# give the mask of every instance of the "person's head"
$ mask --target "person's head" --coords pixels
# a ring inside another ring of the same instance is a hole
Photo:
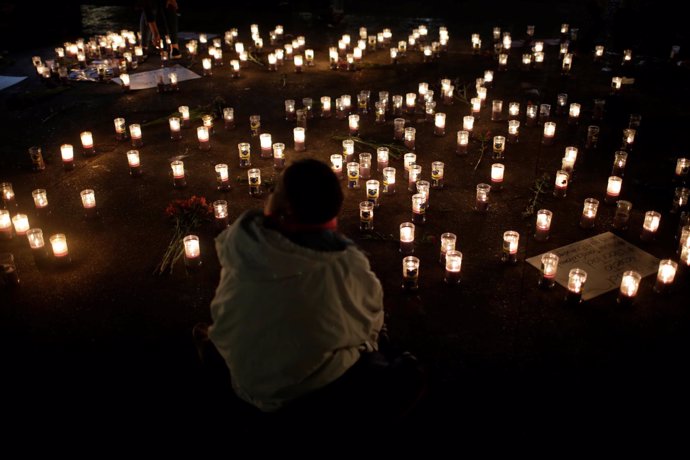
[[[278,179],[273,193],[269,198],[266,204],[265,214],[276,217],[285,216],[298,223],[305,224],[321,224],[329,221],[336,217],[340,212],[343,200],[343,194],[339,180],[328,165],[317,160],[311,159],[304,159],[295,162],[285,169]]]

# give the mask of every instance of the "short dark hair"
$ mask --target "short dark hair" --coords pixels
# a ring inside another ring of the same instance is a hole
[[[283,173],[282,178],[284,193],[294,216],[298,221],[307,224],[318,224],[326,222],[337,216],[341,209],[343,201],[343,194],[339,180],[328,165],[315,159],[302,159],[291,164]]]

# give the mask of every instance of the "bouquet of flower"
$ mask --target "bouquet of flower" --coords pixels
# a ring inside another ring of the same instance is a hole
[[[165,214],[170,218],[174,225],[174,230],[168,246],[161,260],[154,271],[154,274],[161,275],[167,271],[172,274],[174,265],[184,254],[183,238],[187,235],[194,229],[199,227],[204,221],[208,221],[213,214],[212,206],[208,205],[205,197],[193,196],[186,200],[175,200],[168,204],[165,210]]]

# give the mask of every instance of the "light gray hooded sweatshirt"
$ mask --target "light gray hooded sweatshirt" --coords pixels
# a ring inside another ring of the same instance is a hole
[[[337,379],[360,358],[360,350],[376,348],[377,335],[383,323],[383,292],[379,281],[371,269],[367,259],[353,244],[341,251],[326,252],[313,250],[297,245],[277,231],[263,227],[264,217],[259,213],[250,211],[245,213],[216,238],[216,248],[222,268],[220,282],[211,305],[213,324],[210,329],[210,337],[229,367],[235,392],[243,399],[264,411],[275,411],[287,402],[330,383]]]

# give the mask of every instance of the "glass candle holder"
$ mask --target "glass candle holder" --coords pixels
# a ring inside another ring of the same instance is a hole
[[[579,304],[582,300],[582,294],[587,278],[587,273],[585,270],[578,268],[574,268],[569,271],[567,289],[566,298],[566,302],[573,304]]]
[[[80,192],[81,199],[85,216],[87,219],[96,217],[98,213],[96,202],[95,194],[94,190],[90,189],[85,189]]]
[[[249,195],[253,197],[261,196],[262,192],[261,181],[261,173],[260,169],[256,168],[252,168],[247,171],[248,184],[249,188]]]
[[[258,137],[260,133],[261,129],[261,119],[260,115],[251,115],[249,118],[250,124],[250,128],[251,136],[254,137]]]
[[[87,156],[95,155],[96,151],[94,145],[93,134],[89,131],[85,131],[80,134],[80,137],[83,149],[83,154]]]
[[[450,251],[455,250],[456,247],[457,237],[454,233],[442,233],[440,240],[440,249],[439,262],[442,266],[446,264],[446,254]]]
[[[463,119],[463,131],[470,133],[474,132],[473,131],[474,124],[475,120],[475,117],[470,115],[471,116],[464,116]]]
[[[542,142],[545,145],[552,145],[555,137],[556,127],[556,123],[552,122],[544,122],[544,128]]]
[[[412,222],[417,225],[425,224],[426,219],[426,206],[425,208],[426,200],[426,196],[422,194],[416,194],[412,196]]]
[[[72,144],[63,144],[60,148],[63,167],[66,170],[70,170],[74,169],[74,150]]]
[[[220,191],[226,191],[230,189],[229,171],[228,164],[216,164],[214,168],[216,174],[217,188]]]
[[[377,171],[382,172],[389,164],[389,149],[386,147],[377,147]]]
[[[632,202],[623,200],[618,200],[616,203],[616,209],[613,220],[612,224],[612,228],[615,230],[622,231],[627,229],[628,225],[629,218],[632,207]]]
[[[414,93],[407,93],[405,97],[405,104],[406,112],[410,114],[414,113],[416,105],[416,99],[417,95]]]
[[[559,198],[564,198],[567,193],[568,184],[570,175],[564,170],[557,171],[554,185],[554,189],[553,193],[554,197]]]
[[[367,200],[371,202],[375,207],[379,207],[380,188],[380,184],[378,180],[368,180],[366,183],[366,192]]]
[[[475,210],[481,212],[487,212],[489,205],[489,194],[491,189],[491,185],[483,183],[481,183],[476,186],[476,191]]]
[[[526,120],[526,125],[527,127],[531,127],[535,125],[537,121],[538,108],[536,105],[532,104],[528,104],[526,108],[525,114]]]
[[[169,118],[169,123],[170,137],[173,141],[182,139],[181,130],[181,122],[179,117],[173,117],[175,116]]]
[[[226,228],[229,224],[229,219],[228,204],[226,200],[217,200],[212,203],[212,207],[214,212],[214,218],[216,227],[218,230],[222,230]]]
[[[517,263],[517,258],[519,242],[519,233],[515,231],[506,231],[503,235],[502,257],[501,258],[504,263],[508,263],[513,264]]]
[[[223,107],[223,114],[224,128],[227,130],[233,129],[235,127],[234,108],[229,107],[225,107],[224,109]]]
[[[399,229],[400,233],[400,252],[404,255],[411,255],[414,251],[415,225],[410,222],[405,222],[400,225]]]
[[[584,200],[583,209],[579,224],[581,228],[590,229],[594,227],[599,203],[599,201],[593,198],[588,198]]]
[[[425,196],[425,208],[428,212],[429,207],[430,197],[430,182],[423,180],[417,180],[416,185],[416,192]]]
[[[345,162],[353,162],[355,158],[354,157],[354,141],[350,139],[342,140],[343,156]]]
[[[321,106],[321,117],[324,118],[331,118],[332,114],[331,103],[331,98],[328,96],[324,96],[320,98]]]
[[[637,271],[627,271],[623,273],[617,300],[619,304],[626,305],[631,305],[638,291],[640,282],[642,277]]]
[[[586,142],[586,149],[593,149],[597,148],[600,130],[599,126],[594,125],[590,125],[588,128]]]
[[[369,112],[369,105],[370,95],[368,92],[362,91],[357,96],[357,109],[360,114],[365,115]]]
[[[508,54],[506,53],[500,53],[498,56],[498,70],[501,71],[505,71],[507,70],[508,60]]]
[[[690,199],[690,188],[684,187],[676,187],[674,191],[673,205],[671,211],[673,213],[677,213],[682,210],[686,208]]]
[[[495,163],[491,165],[491,187],[496,191],[502,190],[502,186],[504,178],[505,166],[500,163]]]
[[[407,256],[403,258],[402,265],[402,288],[407,291],[416,291],[419,287],[418,283],[420,263],[419,257],[411,256]]]
[[[198,126],[197,129],[198,146],[199,150],[206,151],[210,150],[211,146],[210,142],[209,131],[206,126]]]
[[[620,92],[620,91],[622,87],[622,77],[617,76],[613,77],[612,76],[611,85],[611,89],[613,94]]]
[[[261,158],[271,158],[273,155],[273,148],[272,138],[271,134],[267,133],[263,133],[259,135],[260,142],[261,154]]]
[[[525,53],[523,54],[522,55],[522,66],[523,70],[530,70],[532,65],[532,63],[533,55],[529,53]]]
[[[494,121],[498,121],[502,120],[503,116],[502,112],[503,108],[503,101],[501,100],[493,100],[492,103],[492,107],[491,120]]]
[[[355,162],[349,162],[346,166],[347,171],[348,189],[355,189],[359,188],[359,163]]]
[[[384,103],[380,101],[378,101],[374,103],[375,109],[375,123],[378,124],[384,124],[386,121],[386,107]]]
[[[360,179],[366,180],[370,178],[371,172],[371,165],[372,157],[371,153],[365,152],[359,154]]]
[[[71,260],[69,253],[67,242],[65,234],[60,234],[51,235],[49,239],[51,244],[53,256],[53,260],[59,265],[68,264]]]
[[[129,129],[132,147],[138,148],[143,146],[143,137],[141,127],[139,124],[130,124]]]
[[[26,234],[35,262],[39,266],[44,265],[48,260],[48,254],[46,250],[45,242],[43,234],[42,229],[38,228],[32,228],[27,230]]]
[[[457,132],[456,154],[461,155],[467,155],[468,151],[470,132],[465,130],[462,130]]]
[[[551,111],[551,105],[549,104],[540,104],[539,107],[539,116],[538,120],[540,125],[545,124],[550,119]]]
[[[410,164],[408,171],[408,191],[412,192],[416,192],[416,184],[421,176],[422,170],[422,165]]]
[[[199,240],[198,236],[194,235],[188,235],[183,238],[184,254],[184,264],[187,269],[194,269],[200,267],[202,262],[201,261],[200,249]]]
[[[623,178],[627,161],[628,153],[624,151],[618,151],[614,153],[614,158],[611,175],[616,176]]]
[[[615,176],[610,176],[608,180],[606,195],[604,202],[607,204],[611,204],[615,203],[620,195],[621,190],[623,181],[621,177]]]
[[[304,57],[298,54],[293,56],[293,60],[295,73],[302,73],[304,64]]]
[[[349,132],[350,136],[358,136],[359,134],[359,122],[360,116],[357,114],[353,114],[348,116],[348,120]]]
[[[517,120],[508,120],[508,134],[507,139],[509,143],[517,143],[519,140],[519,132],[520,122]]]
[[[10,216],[10,212],[8,210],[0,209],[0,240],[7,240],[12,239],[14,235],[12,221]]]
[[[138,150],[129,150],[126,154],[129,170],[130,176],[137,177],[141,176],[142,172],[141,164],[140,159],[140,155]]]
[[[499,160],[504,159],[505,143],[506,140],[504,136],[493,136],[493,153],[492,158],[495,160]]]
[[[383,194],[394,194],[396,189],[396,169],[392,167],[387,167],[383,169]]]
[[[652,241],[655,237],[660,224],[661,214],[655,211],[646,211],[644,219],[640,239],[645,242]]]
[[[678,158],[676,163],[675,172],[675,177],[676,181],[682,182],[686,181],[688,177],[688,173],[690,170],[690,159],[686,158]]]
[[[343,159],[342,155],[338,154],[334,154],[330,156],[331,168],[334,173],[339,179],[343,179]]]
[[[373,223],[374,215],[374,203],[368,201],[364,201],[359,203],[360,225],[360,231],[369,231],[373,230],[374,226],[374,221]]]
[[[555,284],[555,278],[557,271],[558,266],[559,258],[556,254],[552,253],[546,253],[541,258],[541,262],[542,276],[539,283],[540,287],[548,289],[552,288]]]
[[[395,140],[404,140],[405,132],[405,119],[401,118],[397,118],[393,120],[394,133],[393,138]]]
[[[178,160],[179,161],[174,161],[170,163],[172,171],[173,179],[173,184],[174,188],[182,188],[186,186],[186,180],[185,176],[184,163]]]
[[[481,110],[481,100],[479,97],[475,97],[470,99],[471,116],[473,116],[476,120],[480,119],[481,115],[480,116]]]
[[[670,259],[664,259],[660,261],[656,281],[653,290],[657,293],[667,293],[669,290],[674,280],[677,270],[678,264],[674,261]]]
[[[634,129],[628,128],[623,130],[622,149],[627,151],[631,151],[635,140],[636,130]]]
[[[284,169],[285,165],[285,145],[282,143],[273,143],[272,146],[273,158],[274,162],[273,163],[274,169],[279,170]],[[342,162],[341,164],[341,177],[342,175]]]
[[[549,210],[545,209],[542,209],[537,212],[537,216],[535,226],[535,232],[534,237],[536,241],[545,241],[549,239],[551,222],[552,222],[553,213]]]
[[[518,102],[510,102],[508,106],[508,111],[509,119],[518,119],[520,115],[520,103]]]
[[[445,273],[444,280],[446,284],[452,285],[456,285],[460,283],[461,279],[462,254],[459,250],[448,250],[445,255]]]
[[[404,130],[404,144],[407,149],[414,151],[415,147],[416,129],[413,127],[405,127]]]
[[[441,136],[445,135],[446,123],[446,114],[439,112],[440,113],[435,113],[434,118],[434,135]]]
[[[306,132],[303,127],[297,127],[293,129],[294,147],[295,152],[301,152],[306,150],[306,145],[305,140]]]
[[[568,124],[571,125],[576,125],[579,123],[579,119],[581,110],[581,105],[578,103],[571,103],[569,107],[568,118]]]
[[[444,163],[439,161],[433,161],[431,167],[431,187],[435,189],[442,189],[444,186]]]
[[[45,189],[36,189],[32,191],[32,196],[36,210],[38,215],[43,215],[47,214],[49,201],[48,203],[47,193]]]
[[[25,214],[17,214],[12,217],[12,222],[16,235],[20,236],[24,236],[30,227],[28,216]]]
[[[601,45],[597,45],[596,47],[595,45],[594,56],[594,61],[598,61],[602,59],[604,55],[605,47]]]
[[[239,163],[239,167],[244,169],[245,168],[251,168],[251,147],[249,143],[243,142],[238,144]]]
[[[115,136],[116,140],[121,141],[127,138],[126,126],[126,122],[124,118],[115,118],[114,121]]]
[[[307,128],[308,113],[307,109],[303,108],[302,109],[298,109],[295,111],[296,115],[295,117],[296,125],[297,127],[301,127],[305,129]]]

